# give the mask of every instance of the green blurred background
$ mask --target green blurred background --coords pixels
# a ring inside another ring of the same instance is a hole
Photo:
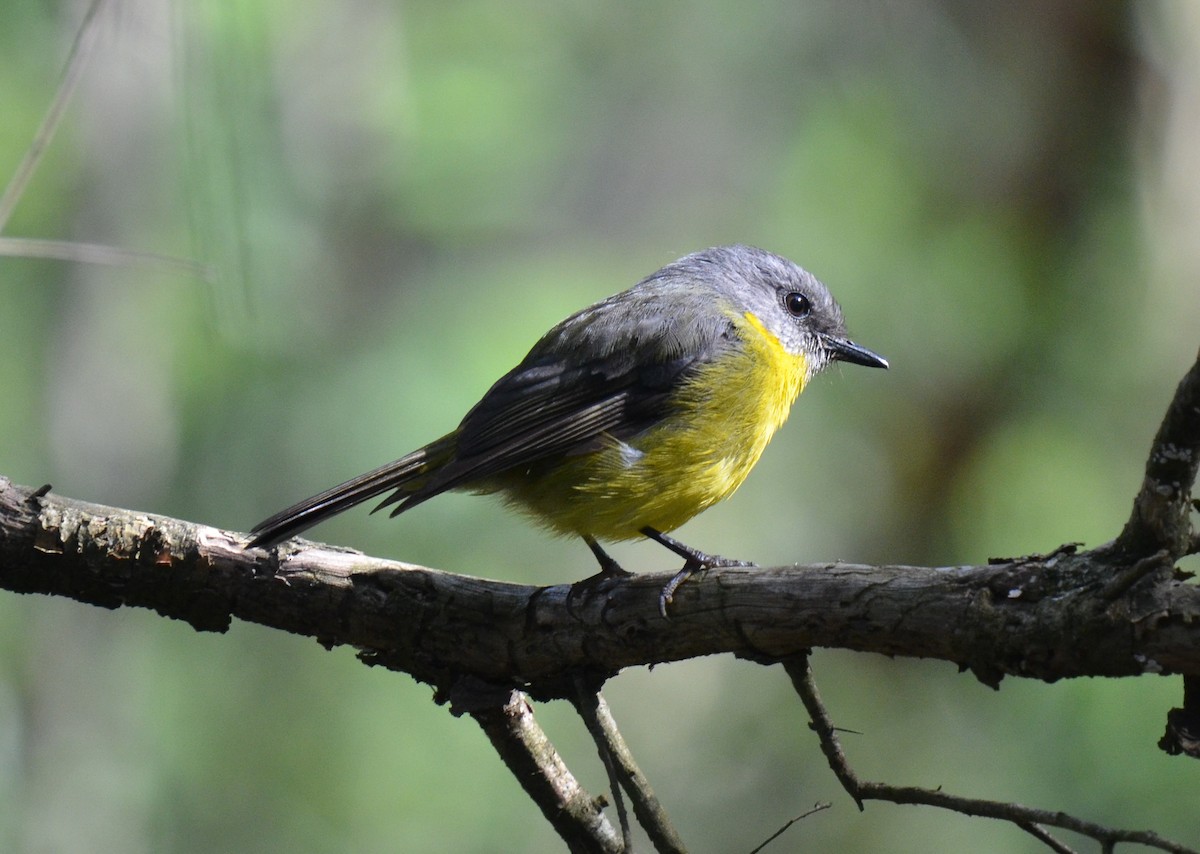
[[[65,122],[4,234],[92,242],[195,259],[211,267],[209,279],[161,269],[0,257],[0,474],[67,495],[242,530],[283,505],[393,458],[445,432],[551,323],[683,254],[715,243],[752,242],[790,257],[817,273],[841,299],[853,338],[890,358],[892,371],[832,370],[816,382],[740,493],[681,530],[686,542],[764,564],[832,559],[945,565],[1111,539],[1125,519],[1160,414],[1200,343],[1200,7],[1189,0],[791,3],[263,2],[166,3],[122,0],[99,17],[93,54]],[[473,725],[434,705],[427,688],[306,640],[243,624],[218,637],[135,610],[112,613],[63,601],[0,594],[0,851],[207,852],[559,851],[560,843]],[[818,650],[814,668],[853,762],[864,776],[1053,808],[1200,843],[1194,808],[1200,766],[1158,752],[1165,711],[1180,700],[1178,679],[1081,680],[1053,685],[1008,679],[996,694],[948,665]],[[745,851],[820,799],[836,807],[803,821],[769,851],[1043,851],[1030,837],[997,823],[874,803],[860,816],[826,768],[784,673],[724,657],[623,673],[605,693],[659,795],[697,852]],[[356,511],[314,530],[314,537],[445,569],[532,583],[563,583],[595,571],[582,543],[553,540],[488,499],[446,496],[394,522]],[[84,4],[0,4],[0,185],[16,167],[52,97]],[[561,704],[541,705],[538,716],[593,794],[607,787],[582,727]],[[667,570],[673,561],[653,544],[616,548],[626,566]]]

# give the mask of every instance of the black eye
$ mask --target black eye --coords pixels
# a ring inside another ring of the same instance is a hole
[[[812,307],[810,299],[802,293],[796,292],[788,292],[783,299],[784,305],[789,313],[798,318],[804,318],[810,314]]]

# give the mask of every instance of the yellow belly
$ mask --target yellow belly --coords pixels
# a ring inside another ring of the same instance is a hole
[[[809,373],[804,355],[788,353],[752,314],[735,318],[744,347],[700,369],[672,398],[677,412],[646,432],[624,443],[614,439],[602,450],[560,461],[552,471],[527,478],[507,478],[502,491],[509,502],[559,533],[587,535],[606,540],[636,539],[644,526],[665,532],[675,529],[706,508],[732,494],[748,475],[778,427],[784,422]]]

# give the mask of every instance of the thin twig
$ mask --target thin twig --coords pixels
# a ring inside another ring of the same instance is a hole
[[[597,693],[596,717],[616,765],[622,786],[629,795],[637,818],[657,851],[673,854],[686,851],[686,847],[637,763],[618,729],[608,706],[603,697]]]
[[[1027,822],[1015,822],[1016,826],[1026,832],[1058,854],[1077,854],[1076,850],[1067,845],[1054,837],[1040,825]]]
[[[622,835],[623,850],[627,852],[632,851],[632,834],[614,758],[610,747],[597,716],[597,709],[601,698],[599,692],[586,686],[584,678],[577,674],[574,678],[576,693],[574,704],[595,744],[608,777],[610,790],[617,813]]]
[[[156,268],[171,272],[180,272],[197,276],[207,281],[212,281],[215,275],[212,268],[195,261],[157,253],[126,249],[100,244],[32,238],[0,237],[0,256],[49,259],[83,263],[128,266],[136,265]]]
[[[83,72],[98,30],[97,22],[106,0],[93,0],[80,24],[66,62],[55,96],[22,161],[18,166],[0,198],[0,233],[5,228],[55,134]],[[91,243],[5,236],[0,238],[0,256],[38,258],[108,265],[143,265],[196,275],[206,280],[213,279],[213,272],[204,265],[193,261],[150,252],[144,252]]]
[[[794,817],[787,822],[764,841],[749,852],[749,854],[759,854],[766,846],[779,837],[793,825],[802,820],[818,812],[831,808],[832,804],[825,802],[819,802],[810,809],[801,814]]]
[[[820,697],[812,676],[807,653],[784,660],[784,665],[809,715],[814,730],[818,733],[820,746],[832,770],[861,811],[864,807],[859,781],[849,765],[837,735],[838,728],[833,724]]]
[[[575,779],[535,719],[527,697],[514,689],[502,705],[482,704],[467,711],[478,722],[509,769],[573,852],[596,852],[600,854],[619,854],[624,851],[621,840],[596,803]]]
[[[55,133],[73,93],[81,77],[87,56],[95,40],[96,20],[106,0],[93,0],[82,20],[69,54],[56,94],[23,159],[19,165],[0,199],[0,232],[5,227]]]
[[[1151,831],[1133,831],[1110,828],[1063,813],[1027,807],[1017,804],[962,797],[937,790],[895,786],[885,783],[861,781],[851,768],[840,745],[828,714],[816,688],[808,658],[806,654],[786,659],[783,664],[812,721],[812,725],[831,768],[845,789],[861,808],[865,800],[881,800],[899,804],[928,805],[967,815],[992,818],[1009,822],[1030,833],[1055,851],[1065,852],[1072,850],[1048,835],[1040,826],[1058,827],[1094,839],[1107,849],[1120,842],[1131,842],[1178,854],[1200,854],[1195,850],[1161,837]]]

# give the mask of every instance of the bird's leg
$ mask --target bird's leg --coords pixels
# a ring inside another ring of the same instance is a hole
[[[643,527],[640,531],[643,535],[662,545],[685,559],[685,567],[690,567],[692,572],[715,567],[751,567],[756,565],[752,562],[727,558],[716,555],[709,555],[685,544],[651,527]]]
[[[573,608],[573,601],[577,593],[590,591],[601,586],[607,581],[632,576],[632,573],[622,568],[611,556],[606,553],[595,539],[589,535],[582,535],[600,565],[600,572],[594,575],[572,584],[566,598],[566,605],[569,613]]]
[[[595,538],[588,535],[583,535],[584,540],[595,556],[601,568],[600,576],[606,578],[616,578],[630,576],[634,574],[624,569],[609,555],[604,551]]]
[[[657,542],[683,558],[685,562],[683,567],[669,580],[660,593],[659,602],[661,616],[666,617],[667,606],[673,601],[674,594],[680,585],[696,572],[713,567],[754,566],[752,562],[726,558],[715,555],[708,555],[650,527],[645,527],[639,530],[645,536]]]

